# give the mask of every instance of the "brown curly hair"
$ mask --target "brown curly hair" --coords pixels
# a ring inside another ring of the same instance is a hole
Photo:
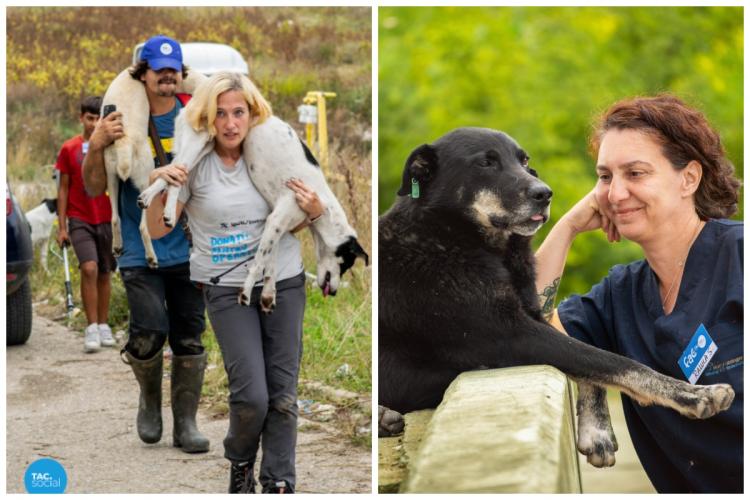
[[[737,212],[739,189],[742,183],[734,174],[734,167],[727,157],[719,136],[701,112],[686,105],[682,100],[671,94],[660,94],[654,97],[635,97],[622,100],[614,104],[596,120],[589,142],[590,151],[596,159],[603,135],[611,129],[635,129],[648,134],[662,146],[662,152],[675,169],[682,170],[693,159],[702,165],[702,178],[695,196],[696,211],[701,219],[718,218],[728,218]]]
[[[140,81],[141,76],[144,75],[149,68],[147,61],[141,60],[131,66],[128,70],[133,79]],[[181,72],[183,80],[187,78],[189,68],[184,64]]]

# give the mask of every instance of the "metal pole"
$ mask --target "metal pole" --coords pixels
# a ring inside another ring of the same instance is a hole
[[[66,302],[67,312],[67,316],[70,321],[74,308],[72,289],[69,266],[68,255],[67,249],[68,245],[66,241],[63,245],[63,257],[65,276]]]

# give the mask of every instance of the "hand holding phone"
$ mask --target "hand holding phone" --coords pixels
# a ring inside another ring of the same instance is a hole
[[[109,114],[115,111],[116,111],[116,105],[114,104],[108,104],[103,107],[102,116],[102,118],[106,118]]]

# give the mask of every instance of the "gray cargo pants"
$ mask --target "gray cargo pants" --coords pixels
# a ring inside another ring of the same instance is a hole
[[[261,313],[258,303],[260,287],[254,288],[251,306],[238,305],[237,299],[239,288],[203,285],[204,295],[209,317],[221,349],[229,383],[230,425],[224,441],[225,457],[233,461],[249,461],[254,465],[260,440],[263,448],[259,479],[262,485],[273,485],[276,481],[285,480],[295,490],[295,454],[298,410],[296,389],[302,350],[302,328],[305,303],[305,276],[302,272],[299,276],[277,282],[276,308],[272,314]]]

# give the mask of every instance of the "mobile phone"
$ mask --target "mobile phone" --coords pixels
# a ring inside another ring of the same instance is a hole
[[[102,118],[106,118],[109,114],[115,111],[116,111],[116,105],[112,104],[108,104],[103,107],[102,116]]]

